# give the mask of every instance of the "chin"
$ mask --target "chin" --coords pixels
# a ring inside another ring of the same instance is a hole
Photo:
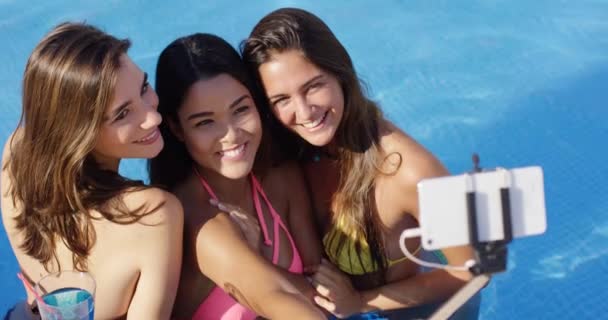
[[[161,137],[157,142],[150,146],[147,147],[145,152],[146,154],[147,155],[140,157],[148,159],[156,157],[162,150],[164,146],[164,142]]]
[[[310,144],[317,147],[322,147],[327,145],[330,144],[334,136],[332,131],[332,134],[327,134],[312,136],[300,136]]]
[[[229,168],[225,168],[218,171],[224,177],[232,180],[236,180],[244,178],[251,172],[253,164],[250,164],[246,165],[236,165],[232,166]]]

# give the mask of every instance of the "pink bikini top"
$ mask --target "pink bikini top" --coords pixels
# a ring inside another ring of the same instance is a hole
[[[293,256],[291,264],[287,271],[300,275],[303,271],[303,264],[296,246],[287,228],[267,197],[258,181],[253,174],[250,175],[254,205],[263,234],[264,238],[264,244],[268,246],[273,245],[273,253],[272,264],[277,265],[279,259],[280,239],[280,227],[285,232],[292,248]],[[244,306],[240,304],[219,287],[217,285],[201,304],[196,311],[192,319],[195,320],[251,320],[256,318],[256,314]],[[269,210],[273,220],[274,232],[274,243],[270,240],[263,213],[259,196],[260,194],[263,198]],[[199,173],[195,170],[204,188],[213,199],[219,200],[211,188]]]

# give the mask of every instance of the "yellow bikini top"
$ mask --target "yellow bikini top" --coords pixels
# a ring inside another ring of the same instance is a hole
[[[336,240],[340,234],[346,234],[341,229],[341,223],[337,223],[323,238],[324,249],[330,261],[342,271],[352,275],[362,275],[368,273],[372,273],[378,270],[378,265],[373,262],[370,249],[366,240],[362,238],[358,239],[352,236],[346,236],[344,245],[336,255],[336,249],[339,244]],[[403,257],[395,260],[386,259],[388,266],[389,267],[407,259],[407,257]],[[357,254],[356,246],[357,242],[360,244],[361,250],[360,255]],[[417,254],[420,249],[420,246],[412,253]]]

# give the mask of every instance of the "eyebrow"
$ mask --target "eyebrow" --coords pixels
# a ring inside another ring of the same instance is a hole
[[[312,83],[324,77],[324,75],[322,74],[320,74],[316,76],[307,81],[302,85],[301,84],[300,88],[305,88],[309,87]],[[269,101],[271,101],[274,99],[285,95],[283,94],[277,94],[268,98]]]
[[[132,100],[130,99],[121,104],[120,106],[116,108],[112,111],[110,117],[107,119],[112,119],[116,117],[121,111],[132,103]],[[148,78],[148,75],[145,71],[144,74],[143,80],[141,86],[140,93],[143,89],[143,88],[147,82]]]
[[[141,85],[141,89],[140,92],[141,92],[148,81],[148,76],[147,72],[144,72],[144,77]]]
[[[195,113],[188,116],[187,120],[190,120],[195,118],[211,116],[214,112],[206,111],[202,111],[204,112]],[[247,94],[245,94],[240,97],[236,99],[230,104],[228,108],[229,110],[235,107],[244,100],[251,97]]]

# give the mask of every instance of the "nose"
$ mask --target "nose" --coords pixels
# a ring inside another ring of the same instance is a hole
[[[225,143],[229,144],[233,143],[238,140],[239,132],[240,131],[239,127],[233,124],[228,124],[225,126],[225,130],[220,140]]]
[[[144,120],[140,126],[142,129],[147,130],[155,127],[159,125],[162,121],[162,117],[157,111],[159,100],[158,102],[158,97],[151,87],[149,90],[151,90],[150,95],[147,99],[143,99],[144,111]]]
[[[308,103],[304,98],[300,97],[295,99],[296,120],[298,123],[305,122],[311,120],[312,114],[313,116],[315,106]]]
[[[156,105],[152,106],[149,106],[145,108],[144,120],[141,124],[140,127],[145,130],[148,130],[157,126],[161,123],[162,119],[161,115],[157,112]]]

